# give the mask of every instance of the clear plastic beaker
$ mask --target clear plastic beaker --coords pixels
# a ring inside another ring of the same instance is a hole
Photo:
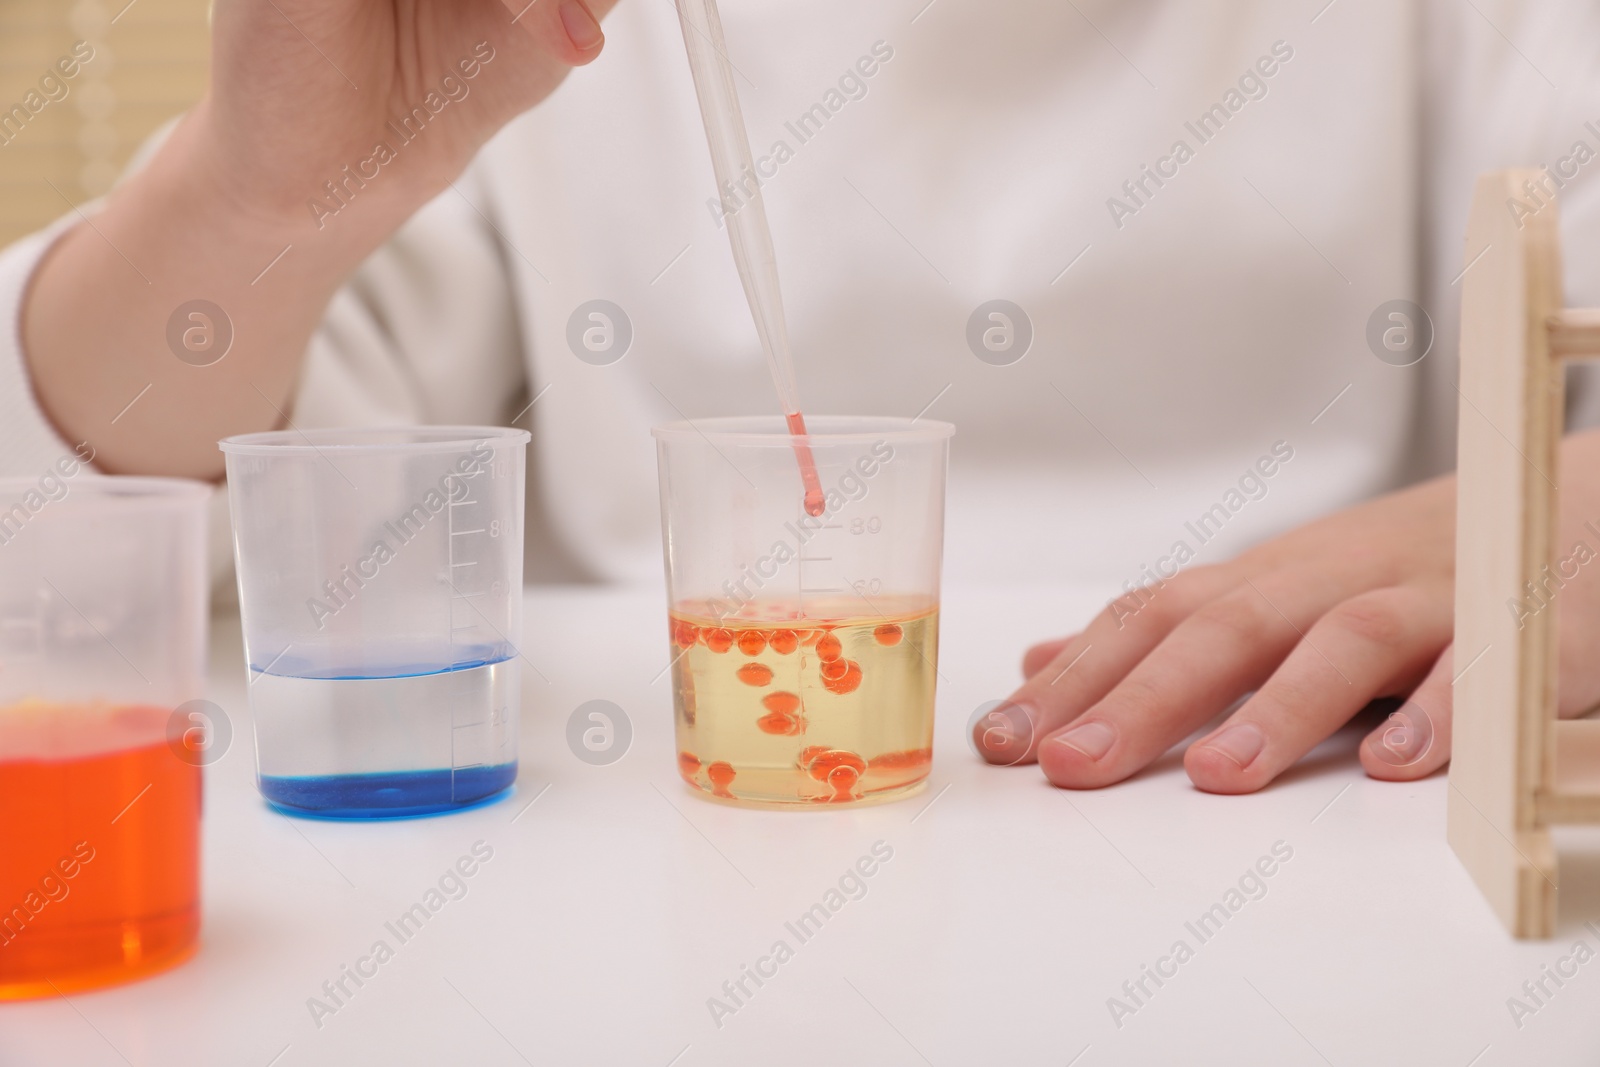
[[[822,515],[807,515],[794,444],[782,417],[704,419],[657,427],[679,768],[686,781],[711,797],[755,805],[793,805],[887,799],[906,795],[924,785],[931,763],[945,480],[951,424],[902,418],[818,417],[809,420],[809,444],[826,498]]]
[[[207,618],[206,507],[210,487],[189,481],[95,476],[77,456],[65,456],[38,478],[0,478],[0,1000],[53,995],[133,979],[174,965],[193,953],[199,930],[199,838],[201,758],[168,741],[179,707],[203,694]]]
[[[391,817],[445,811],[478,802],[507,788],[516,778],[522,605],[522,532],[527,431],[483,426],[269,432],[224,439],[259,785],[263,797],[282,808],[337,818]]]

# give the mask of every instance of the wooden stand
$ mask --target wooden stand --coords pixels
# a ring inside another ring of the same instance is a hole
[[[1558,444],[1563,431],[1564,359],[1600,356],[1600,311],[1563,310],[1557,204],[1539,185],[1546,180],[1539,170],[1512,170],[1485,174],[1477,183],[1467,235],[1462,301],[1452,762],[1449,774],[1448,841],[1513,936],[1544,938],[1554,935],[1558,873],[1548,827],[1557,823],[1600,823],[1600,721],[1557,721],[1558,582],[1556,533],[1559,514]]]

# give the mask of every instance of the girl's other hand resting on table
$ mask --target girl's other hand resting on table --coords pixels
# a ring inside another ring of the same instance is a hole
[[[1452,652],[1456,482],[1445,476],[1315,521],[1220,565],[1195,567],[1160,585],[1114,601],[1079,634],[1033,646],[1023,658],[1024,683],[1005,703],[976,722],[972,739],[988,761],[1005,765],[1036,762],[1052,784],[1068,788],[1096,788],[1133,775],[1249,693],[1244,703],[1185,752],[1184,765],[1195,786],[1216,793],[1251,793],[1272,781],[1376,698],[1405,697],[1405,703],[1363,740],[1359,757],[1369,776],[1406,781],[1428,775],[1448,762],[1451,736],[1451,686],[1455,667]],[[1600,577],[1600,567],[1578,567],[1553,604],[1560,613],[1560,715],[1573,718],[1600,703]],[[1563,516],[1557,539],[1557,558],[1595,559],[1600,545],[1583,524],[1600,518],[1600,431],[1568,437],[1562,448]]]

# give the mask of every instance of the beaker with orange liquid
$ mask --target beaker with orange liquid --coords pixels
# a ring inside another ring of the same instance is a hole
[[[921,790],[931,769],[945,478],[950,424],[922,420],[854,417],[816,417],[807,438],[824,498],[820,514],[812,514],[792,453],[792,439],[783,420],[770,418],[714,419],[656,427],[669,595],[668,622],[680,775],[703,796],[750,806],[813,806],[895,799]]]
[[[179,708],[201,692],[204,681],[207,591],[205,511],[210,488],[191,481],[93,476],[78,457],[65,457],[37,478],[0,478],[0,1000],[57,995],[133,979],[170,967],[193,954],[199,931],[199,827],[203,754]]]

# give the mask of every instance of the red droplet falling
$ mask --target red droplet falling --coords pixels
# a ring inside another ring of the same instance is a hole
[[[826,509],[826,502],[810,447],[806,439],[806,430],[803,416],[799,411],[785,415],[790,432],[795,438],[793,446],[798,462],[804,490],[804,507],[807,514],[814,517],[822,515]]]

